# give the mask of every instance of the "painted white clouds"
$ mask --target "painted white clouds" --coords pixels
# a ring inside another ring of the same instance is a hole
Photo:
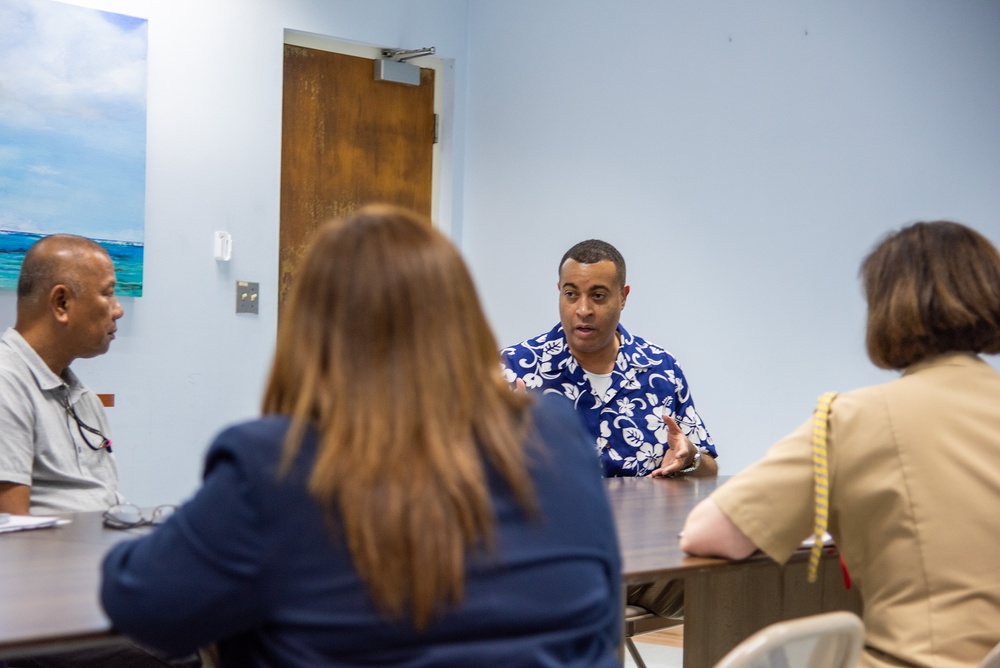
[[[146,21],[112,20],[112,15],[47,0],[6,0],[0,3],[0,24],[5,28],[0,34],[0,117],[5,125],[35,130],[52,129],[52,124],[111,121],[144,113],[146,76]]]

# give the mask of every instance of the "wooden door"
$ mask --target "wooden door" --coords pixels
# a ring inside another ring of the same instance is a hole
[[[289,44],[285,45],[284,64],[279,254],[279,313],[310,237],[318,226],[330,219],[346,215],[365,203],[384,202],[405,206],[431,217],[434,128],[434,70],[422,68],[419,87],[374,80],[374,60]]]

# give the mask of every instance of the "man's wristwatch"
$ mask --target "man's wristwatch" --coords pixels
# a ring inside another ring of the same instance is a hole
[[[700,467],[703,454],[707,454],[708,450],[697,446],[694,457],[690,466],[684,469],[677,471],[677,473],[686,475],[695,472]]]

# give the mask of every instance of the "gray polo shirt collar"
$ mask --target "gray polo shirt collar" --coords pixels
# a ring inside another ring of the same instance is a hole
[[[69,368],[65,369],[62,377],[55,374],[40,357],[37,353],[15,329],[9,327],[3,336],[3,340],[24,360],[40,389],[46,392],[67,388],[69,403],[74,404],[84,390],[82,385],[73,371]]]

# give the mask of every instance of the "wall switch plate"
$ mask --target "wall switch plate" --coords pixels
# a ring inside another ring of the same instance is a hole
[[[236,281],[236,312],[257,314],[259,311],[259,282]]]

